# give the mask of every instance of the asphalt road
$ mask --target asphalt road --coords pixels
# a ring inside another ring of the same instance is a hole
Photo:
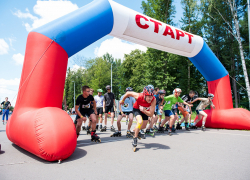
[[[9,141],[6,135],[5,128],[6,126],[0,123],[0,143],[2,146],[2,151],[0,155],[0,180],[45,179],[125,179],[182,179],[189,180],[193,179],[240,180],[245,180],[250,179],[250,173],[249,169],[250,163],[250,155],[249,151],[250,147],[250,131],[208,129],[205,133],[199,129],[188,132],[184,130],[180,130],[171,137],[166,134],[156,134],[156,138],[148,137],[143,140],[139,140],[137,153],[132,151],[131,139],[126,139],[126,124],[122,122],[122,137],[116,138],[110,137],[111,131],[103,132],[97,132],[103,142],[99,143],[94,143],[90,141],[90,136],[86,135],[86,131],[82,131],[78,139],[77,148],[71,157],[59,164],[56,162],[47,162],[20,148]]]

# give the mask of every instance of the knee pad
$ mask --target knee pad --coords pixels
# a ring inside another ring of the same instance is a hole
[[[137,124],[136,128],[138,128],[140,130],[143,123],[143,119],[141,125],[138,121]]]

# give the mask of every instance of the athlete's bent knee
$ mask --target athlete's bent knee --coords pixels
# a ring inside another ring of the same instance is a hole
[[[137,124],[136,128],[138,128],[140,130],[143,123],[143,119],[141,123],[137,122]]]

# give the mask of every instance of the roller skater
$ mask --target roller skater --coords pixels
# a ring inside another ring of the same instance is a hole
[[[205,124],[207,116],[207,114],[203,111],[208,105],[212,106],[213,109],[215,109],[215,107],[212,101],[214,97],[214,95],[210,93],[209,95],[208,93],[208,98],[197,98],[190,103],[194,103],[194,102],[199,100],[200,101],[201,101],[199,105],[197,106],[196,111],[198,118],[194,123],[193,125],[196,126],[196,125],[203,117],[202,124],[202,131],[205,131]]]
[[[82,89],[83,94],[78,96],[78,97],[76,101],[75,109],[77,114],[75,121],[76,127],[76,133],[78,138],[81,129],[82,123],[82,122],[86,122],[88,116],[90,118],[91,124],[91,140],[93,139],[92,136],[92,134],[94,138],[98,137],[95,132],[96,128],[96,118],[95,114],[97,113],[96,110],[96,103],[94,100],[93,96],[89,94],[90,92],[90,88],[87,86],[83,86]],[[93,108],[91,108],[91,102],[93,102]],[[90,132],[90,129],[89,130]]]
[[[182,92],[180,88],[176,88],[173,95],[170,95],[166,97],[164,97],[164,99],[166,102],[163,108],[163,109],[165,113],[165,118],[161,125],[162,128],[166,122],[169,121],[169,127],[168,132],[170,136],[172,132],[172,128],[174,124],[175,119],[174,115],[172,111],[172,106],[178,102],[183,103],[186,105],[191,106],[192,106],[185,102],[179,97],[181,93]]]
[[[2,110],[3,108],[2,112],[2,116],[3,126],[5,124],[4,121],[6,115],[6,124],[8,121],[9,109],[11,106],[11,104],[8,100],[8,96],[7,98],[6,96],[5,101],[4,100],[1,104]]]
[[[134,130],[134,138],[137,140],[139,133],[140,130],[146,128],[146,126],[148,122],[148,117],[152,117],[154,113],[156,102],[154,95],[154,90],[153,88],[149,86],[145,86],[143,90],[143,93],[127,92],[124,96],[122,100],[121,99],[120,104],[124,104],[126,98],[129,97],[133,97],[137,100],[136,101],[133,107],[133,111],[137,121],[137,125]]]
[[[105,114],[105,126],[107,126],[107,121],[108,113],[110,110],[111,116],[111,125],[110,129],[113,133],[115,130],[115,129],[113,125],[114,121],[114,114],[116,106],[115,102],[115,98],[114,93],[111,92],[111,86],[109,85],[106,86],[107,93],[104,94],[103,109],[103,110]]]
[[[104,96],[102,96],[103,91],[102,89],[98,89],[98,91],[97,89],[98,95],[94,96],[94,98],[96,103],[97,109],[96,107],[97,111],[96,117],[97,121],[97,125],[96,128],[98,131],[98,124],[100,127],[99,126],[100,130],[102,129],[103,113],[103,106]],[[99,119],[100,117],[100,121],[99,123]]]
[[[121,132],[117,131],[118,132],[114,132],[110,137],[120,137],[122,135]]]
[[[101,140],[99,137],[98,135],[97,137],[96,130],[95,130],[91,132],[91,141],[94,142],[99,142],[100,144]]]
[[[130,132],[130,129],[132,125],[133,121],[133,106],[135,102],[135,98],[131,97],[127,97],[129,98],[126,98],[123,105],[120,102],[119,105],[119,109],[120,111],[118,116],[117,121],[118,132],[121,132],[121,121],[123,117],[129,118],[129,120],[127,132],[131,133]],[[134,90],[130,87],[128,87],[127,89],[126,87],[126,92],[130,92]],[[123,99],[124,95],[123,95],[120,100],[121,101]]]

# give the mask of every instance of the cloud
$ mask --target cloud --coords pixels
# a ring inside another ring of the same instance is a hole
[[[0,55],[7,54],[8,54],[9,46],[4,39],[0,39]]]
[[[9,79],[9,80],[1,78],[0,81],[0,98],[1,102],[5,100],[5,97],[8,97],[10,102],[11,102],[12,106],[14,106],[15,105],[18,91],[19,84],[20,82],[20,78]]]
[[[60,17],[78,9],[78,6],[70,1],[65,0],[61,0],[53,1],[55,0],[51,0],[47,1],[37,1],[36,5],[33,7],[34,15],[31,14],[28,8],[25,9],[25,12],[18,10],[12,14],[16,16],[21,19],[31,20],[32,22],[33,23],[24,22],[25,27],[28,32],[43,25],[56,19]]]
[[[84,67],[78,66],[76,63],[74,66],[73,64],[72,71],[76,71],[75,72],[79,69],[86,69]]]
[[[117,59],[124,59],[124,54],[128,54],[132,51],[136,49],[138,49],[142,51],[146,52],[147,48],[147,47],[140,45],[123,41],[119,39],[114,37],[115,38],[109,39],[108,39],[102,42],[100,46],[95,49],[95,55],[98,57],[102,56],[107,53],[112,54],[113,57]]]
[[[18,53],[19,54],[14,54],[12,57],[12,58],[16,63],[16,65],[22,65],[24,61],[24,56],[22,54]]]

